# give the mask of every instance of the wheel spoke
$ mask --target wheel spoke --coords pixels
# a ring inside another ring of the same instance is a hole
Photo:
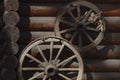
[[[79,68],[59,68],[59,71],[79,71]]]
[[[70,14],[74,21],[75,19],[76,23],[77,21],[75,17],[72,12],[68,9],[68,13]]]
[[[94,41],[90,35],[85,31],[84,32],[84,33],[88,39],[92,42]]]
[[[61,19],[60,21],[63,23],[64,23],[70,26],[74,26],[74,23]]]
[[[51,80],[51,78],[48,79]]]
[[[88,26],[86,26],[86,29],[92,31],[98,32],[99,30],[96,29]]]
[[[42,80],[46,80],[47,79],[47,75],[46,74]]]
[[[37,48],[40,54],[46,63],[48,63],[48,62],[43,53],[39,46],[37,44]]]
[[[64,60],[57,65],[57,67],[58,67],[67,62],[70,61],[76,57],[75,55],[72,56]]]
[[[91,13],[92,11],[92,9],[90,9],[87,13],[82,21],[84,23],[87,19]]]
[[[53,52],[53,40],[50,44],[50,61],[48,62],[52,62],[52,58]]]
[[[79,31],[75,31],[70,41],[72,43],[76,36],[78,32]]]
[[[55,62],[56,62],[60,55],[60,54],[62,51],[65,45],[64,43],[63,43],[57,54],[56,59],[55,57]]]
[[[61,34],[73,31],[76,29],[74,28],[70,28],[68,29],[67,29],[60,31]]]
[[[79,48],[83,47],[82,46],[82,36],[80,32],[79,33],[79,37],[78,35],[79,39]]]
[[[63,78],[67,80],[73,80],[68,77],[60,73],[58,75]]]
[[[78,4],[77,9],[78,18],[80,18],[81,15],[80,10],[80,6]]]
[[[27,53],[26,56],[31,59],[40,64],[43,66],[43,63],[36,58]]]
[[[33,79],[40,77],[38,76],[44,75],[44,72],[42,72],[40,73],[35,75],[28,79],[29,80],[35,80]]]
[[[44,69],[45,68],[33,67],[23,67],[22,70],[25,71],[43,71]]]

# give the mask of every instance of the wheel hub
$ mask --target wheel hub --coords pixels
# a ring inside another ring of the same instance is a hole
[[[79,30],[84,30],[85,29],[85,25],[82,23],[80,23],[78,24],[76,29]]]
[[[50,64],[46,66],[45,71],[46,75],[49,77],[55,76],[56,75],[58,71],[56,66],[52,64]]]

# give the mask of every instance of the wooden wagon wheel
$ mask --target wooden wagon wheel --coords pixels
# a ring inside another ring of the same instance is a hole
[[[41,39],[36,40],[29,44],[23,51],[20,57],[19,64],[19,79],[22,80],[74,80],[80,80],[82,79],[83,69],[83,63],[79,53],[66,41],[60,38],[52,37],[51,38],[47,38]]]
[[[93,48],[99,44],[103,38],[104,36],[105,26],[105,22],[101,14],[101,12],[96,6],[89,2],[85,1],[75,1],[70,3],[61,11],[60,12],[57,17],[55,23],[54,31],[57,37],[58,36],[59,36],[66,39],[72,43],[73,44],[74,44],[77,49],[81,49],[82,51],[86,51],[91,49],[92,48]]]

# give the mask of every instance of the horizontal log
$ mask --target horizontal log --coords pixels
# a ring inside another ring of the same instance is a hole
[[[93,54],[92,58],[88,59],[84,57],[87,56],[88,56],[92,53],[85,53],[86,55],[83,56],[83,55],[82,56],[84,65],[85,72],[119,72],[120,70],[120,56],[119,54],[119,59],[104,59],[100,58],[102,59],[98,58],[100,59],[96,58]],[[48,54],[47,56],[45,56],[48,61],[49,58],[49,52],[47,51],[49,51],[48,48],[49,50],[49,45],[45,45],[40,47],[42,51],[43,50],[45,51],[42,53],[46,53],[44,54],[48,53]],[[34,56],[39,56],[39,52],[37,48],[36,49],[35,47],[31,49],[30,54]],[[70,54],[67,54],[63,51],[62,50],[61,57],[60,59],[64,59],[63,60],[67,58],[69,55]],[[70,66],[73,67],[77,67],[77,65],[78,64],[74,63]],[[54,44],[54,47],[60,48],[62,46],[57,45],[55,46]],[[108,53],[108,54],[104,51],[105,54],[110,55],[112,54],[109,52]],[[95,53],[97,54],[101,54],[102,56],[102,53]],[[53,55],[53,59],[55,56],[56,55]],[[55,53],[55,48],[53,50]],[[84,53],[82,53],[79,55],[83,54],[84,54]],[[116,54],[113,55],[118,56]],[[43,60],[42,57],[41,60]],[[120,46],[118,47],[119,48],[120,48]],[[120,50],[117,50],[119,51],[120,51]],[[57,54],[57,51],[56,52]],[[120,52],[119,53],[120,55]]]
[[[87,73],[83,75],[83,79],[81,80],[119,80],[120,78],[120,72],[99,72],[101,73],[97,72],[90,72],[88,73]]]
[[[21,16],[57,16],[58,12],[62,9],[64,5],[67,5],[65,4],[43,4],[45,5],[38,3],[40,4],[36,3],[31,3],[33,4],[26,3],[22,3],[21,5],[20,3],[20,8],[18,12],[20,15]],[[103,15],[106,16],[120,16],[120,8],[119,10],[120,5],[118,4],[96,4],[94,5],[98,6],[99,9],[103,11]],[[4,8],[2,4],[0,4],[1,5],[0,8],[0,14],[2,15],[4,11]]]
[[[33,2],[31,3],[35,2],[48,3],[67,3],[75,0],[28,0],[30,1],[26,0],[18,0],[21,2]],[[88,0],[88,1],[96,3],[120,3],[120,1],[118,0],[107,0],[103,1],[99,0]]]
[[[120,59],[120,45],[107,45],[103,46],[99,45],[98,47],[97,45],[97,51],[96,49],[92,49],[89,51],[80,53],[80,55],[81,55],[83,59]],[[19,44],[19,50],[18,54],[21,54],[21,52],[25,47],[26,45]],[[38,50],[37,49],[33,49],[32,48],[31,53],[34,54],[38,53]],[[45,46],[41,47],[42,50],[47,48],[50,46],[48,45],[43,45]],[[59,49],[60,47],[59,45],[59,47],[57,46]]]
[[[114,10],[104,11],[103,14],[105,16],[120,16],[120,9],[116,9]]]
[[[115,72],[115,71],[119,72],[120,70],[120,60],[119,59],[117,60],[107,60],[109,59],[105,60],[101,60],[95,59],[97,60],[92,59],[94,60],[85,60],[83,61],[85,66],[85,71],[89,72],[87,71],[92,72],[96,71],[95,72],[97,71],[98,73],[98,71],[103,72]]]
[[[33,40],[37,38],[47,37],[54,36],[55,36],[54,33],[55,32],[31,32],[27,31],[29,32],[21,32],[20,39],[19,38],[18,43],[23,44],[27,44]],[[106,33],[104,38],[101,44],[104,45],[116,44],[120,44],[120,34],[118,33]],[[87,40],[86,42],[88,42]]]
[[[18,24],[19,28],[22,30],[39,31],[53,31],[54,23],[56,18],[54,17],[22,17],[19,23]],[[120,25],[119,27],[120,23],[120,17],[107,17],[105,18],[107,23],[106,28],[107,31],[114,32],[119,32],[120,30]]]
[[[21,5],[19,12],[22,17],[22,15],[25,16],[57,16],[57,15],[61,8],[63,8],[63,6],[56,6],[58,5],[54,6],[36,6],[32,5],[34,6],[29,6],[23,5],[22,7]],[[120,16],[120,8],[119,10],[120,4],[119,6],[117,5],[108,5],[106,6],[105,4],[104,7],[109,7],[109,9],[106,9],[102,8],[103,6],[102,4],[98,6],[102,11],[103,9],[103,15],[106,16]],[[116,8],[113,8],[114,7]]]

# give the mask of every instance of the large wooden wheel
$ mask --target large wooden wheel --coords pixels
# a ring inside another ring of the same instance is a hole
[[[36,40],[30,43],[23,51],[20,57],[19,64],[19,79],[22,80],[80,80],[82,79],[83,69],[83,63],[79,53],[77,51],[73,46],[66,41],[60,38],[52,37],[51,38],[39,39]]]
[[[76,48],[81,50],[84,51],[90,50],[90,49],[95,47],[100,43],[104,36],[105,26],[105,22],[101,14],[102,13],[96,6],[89,2],[85,1],[75,1],[70,3],[66,6],[65,6],[63,10],[61,10],[56,19],[55,24],[54,30],[57,37],[58,36],[59,36],[66,39],[71,42],[71,43],[75,45]]]

